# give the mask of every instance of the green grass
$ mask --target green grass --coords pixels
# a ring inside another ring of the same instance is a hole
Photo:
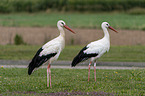
[[[34,56],[36,51],[41,47],[39,46],[35,46],[21,45],[0,45],[0,51],[1,49],[0,55],[0,59],[9,60],[29,60]]]
[[[145,47],[145,46],[140,45],[136,46],[111,46],[110,51],[102,56],[99,60],[100,61],[117,61],[126,62],[124,61],[129,62],[145,62],[145,49],[144,51]],[[31,60],[33,56],[34,56],[37,51],[41,46],[37,46],[23,45],[15,46],[17,45],[0,45],[0,59],[7,60]],[[66,46],[60,55],[58,60],[68,60],[72,61],[73,59],[84,46],[74,45],[76,46]]]
[[[51,26],[56,27],[56,24],[58,20],[62,19],[70,26],[76,27],[79,28],[96,28],[97,25],[97,28],[100,28],[102,22],[105,21],[109,22],[111,26],[112,26],[117,29],[135,29],[144,30],[145,28],[145,23],[144,25],[145,20],[145,18],[144,20],[145,15],[132,15],[121,13],[32,13],[34,14],[22,13],[17,14],[11,13],[13,14],[0,14],[0,25],[3,26],[17,26],[24,27],[22,26],[33,27],[42,27]]]
[[[46,69],[41,69],[37,70],[30,76],[27,75],[27,69],[23,68],[0,68],[0,94],[7,95],[25,95],[27,96],[36,94],[38,96],[41,94],[46,93],[67,92],[66,91],[71,93],[72,92],[101,92],[112,93],[121,96],[123,95],[128,96],[135,95],[133,96],[141,95],[139,96],[145,95],[145,76],[144,69],[139,69],[133,70],[135,69],[129,70],[105,70],[101,69],[97,70],[97,82],[94,82],[94,77],[93,70],[91,70],[90,81],[89,83],[87,80],[88,70],[86,69],[51,69],[52,75],[52,88],[47,88],[46,85]]]

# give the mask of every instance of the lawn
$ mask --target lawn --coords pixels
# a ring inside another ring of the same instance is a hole
[[[145,51],[145,46],[139,45],[135,46],[111,46],[110,51],[102,56],[99,60],[100,61],[115,61],[126,62],[124,61],[129,62],[145,62],[145,53],[144,55]],[[16,46],[18,45],[0,45],[0,59],[7,60],[31,60],[33,56],[34,56],[36,52],[41,46],[22,45]],[[84,46],[77,45],[73,46],[69,45],[70,46],[66,46],[60,55],[58,60],[69,60],[71,61],[78,53]]]
[[[87,71],[89,70],[83,69],[52,69],[52,88],[47,88],[46,85],[46,69],[44,68],[45,69],[40,68],[39,70],[34,71],[34,73],[30,76],[28,76],[27,71],[27,69],[23,68],[0,68],[0,94],[5,95],[23,95],[27,96],[31,95],[34,96],[46,95],[50,95],[50,93],[55,94],[66,92],[68,93],[66,94],[77,94],[82,93],[88,95],[97,93],[97,92],[101,94],[101,93],[119,95],[125,95],[129,96],[134,95],[134,96],[141,95],[139,96],[145,95],[145,76],[144,69],[120,70],[107,70],[101,69],[97,70],[97,82],[94,82],[94,77],[93,70],[91,70],[90,81],[89,83],[87,80]]]
[[[73,27],[82,28],[96,28],[96,25],[100,30],[100,24],[105,21],[109,22],[111,26],[112,26],[117,29],[129,29],[144,30],[145,28],[145,23],[144,25],[145,20],[145,18],[144,20],[145,15],[132,15],[121,13],[47,13],[41,12],[43,13],[34,13],[30,14],[26,13],[22,13],[4,14],[0,14],[0,26],[12,26],[25,27],[23,26],[32,27],[44,27],[49,26],[56,27],[56,24],[58,20],[63,19],[67,24],[68,25]]]

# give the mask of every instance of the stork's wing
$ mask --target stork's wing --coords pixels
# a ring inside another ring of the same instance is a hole
[[[95,57],[99,54],[97,53],[92,53],[88,54],[84,52],[90,48],[86,46],[78,53],[78,54],[73,60],[71,66],[75,66],[79,63],[92,57]]]
[[[28,71],[29,76],[30,75],[34,69],[40,66],[48,60],[53,57],[58,53],[60,53],[59,50],[60,52],[60,48],[59,44],[53,44],[55,45],[50,45],[43,48],[43,47],[38,50],[36,54],[33,58],[28,67],[29,68]]]
[[[83,48],[79,53],[73,60],[71,65],[74,66],[75,66],[82,61],[89,59],[89,58],[98,56],[99,57],[108,50],[106,46],[102,43],[99,41],[95,41],[93,42],[92,42]]]
[[[86,46],[89,48],[85,50],[84,49],[84,53],[89,54],[100,54],[106,52],[107,49],[106,49],[105,45],[99,42],[92,42]]]

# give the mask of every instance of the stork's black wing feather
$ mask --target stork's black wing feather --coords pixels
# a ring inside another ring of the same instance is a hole
[[[32,71],[36,68],[40,66],[45,62],[50,59],[50,58],[55,56],[57,53],[53,53],[46,55],[39,56],[40,52],[44,51],[42,50],[44,49],[40,48],[35,55],[32,60],[29,64],[28,69],[28,74],[31,75]]]
[[[73,67],[77,65],[79,63],[92,57],[94,57],[98,55],[97,53],[87,54],[83,52],[87,49],[89,48],[86,46],[78,53],[78,54],[73,60],[71,66]]]

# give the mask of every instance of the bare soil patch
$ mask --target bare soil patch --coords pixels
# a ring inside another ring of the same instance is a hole
[[[14,44],[14,39],[17,33],[18,34],[22,36],[25,43],[33,45],[41,45],[54,38],[58,36],[59,34],[59,32],[56,27],[0,27],[0,44],[3,45],[10,44]],[[145,45],[145,31],[137,30],[120,30],[115,29],[120,33],[114,33],[113,31],[109,30],[111,42],[111,45]],[[72,28],[76,33],[77,34],[72,34],[72,33],[66,30],[65,29],[66,37],[66,44],[75,44],[80,45],[78,44],[84,45],[88,44],[88,43],[99,39],[103,37],[103,31],[100,29],[85,29]]]

